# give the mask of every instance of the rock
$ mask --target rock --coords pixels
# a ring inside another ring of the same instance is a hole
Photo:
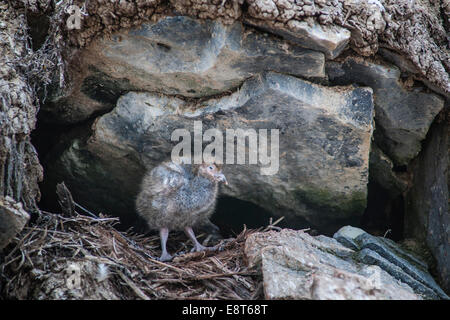
[[[20,232],[27,223],[30,218],[29,214],[24,210],[21,203],[16,202],[8,196],[0,199],[0,250],[7,246],[10,241]]]
[[[279,23],[270,23],[267,21],[246,17],[245,23],[254,26],[271,33],[276,34],[303,47],[323,52],[327,59],[335,59],[346,47],[349,42],[351,36],[351,32],[344,28],[334,25],[322,25],[315,21],[310,19],[306,21],[290,20],[287,24]]]
[[[325,78],[324,65],[325,61],[323,53],[302,48],[274,37],[245,28],[238,22],[231,25],[225,25],[217,21],[204,21],[182,16],[166,17],[155,23],[148,23],[127,32],[116,33],[110,38],[97,41],[84,50],[82,56],[73,62],[72,75],[78,83],[65,94],[59,94],[46,109],[57,119],[61,117],[63,121],[75,122],[85,119],[95,112],[112,109],[111,103],[115,103],[119,96],[130,90],[156,92],[168,95],[180,95],[186,97],[208,97],[238,88],[246,79],[266,71],[271,71],[309,78]],[[61,115],[60,109],[69,110]]]
[[[262,269],[265,299],[306,299],[323,300],[327,299],[340,300],[362,300],[401,299],[414,300],[421,299],[410,287],[398,281],[383,270],[376,266],[368,266],[353,260],[354,251],[341,245],[335,239],[324,237],[313,237],[302,231],[283,229],[279,232],[272,231],[261,233],[254,233],[247,238],[244,250],[247,263],[251,266],[258,266]]]
[[[421,295],[428,299],[450,299],[442,290],[428,272],[428,265],[423,261],[415,256],[411,253],[401,248],[394,242],[387,238],[373,236],[360,229],[348,226],[342,228],[332,237],[345,246],[353,250],[357,251],[357,258],[360,262],[371,265],[376,265],[388,273],[395,278],[409,285],[416,293]]]
[[[447,114],[443,113],[439,115],[429,132],[420,154],[412,163],[410,169],[413,175],[412,187],[408,191],[406,195],[405,226],[405,236],[415,238],[419,241],[426,243],[435,259],[437,264],[437,270],[441,284],[449,293],[450,289],[450,216],[448,199],[450,198],[448,180],[450,133],[449,116],[447,108]]]
[[[351,249],[356,251],[360,249],[360,246],[355,240],[358,236],[365,233],[365,231],[359,228],[357,228],[350,226],[345,226],[341,228],[333,235],[333,238],[337,240],[338,242]]]
[[[425,138],[429,128],[435,117],[444,107],[444,101],[438,94],[421,92],[421,88],[416,88],[412,90],[406,90],[400,83],[400,70],[392,65],[382,65],[357,58],[349,57],[342,63],[331,62],[327,66],[328,77],[334,84],[346,84],[355,83],[371,87],[374,91],[375,113],[375,119],[377,126],[375,138],[380,149],[393,160],[396,165],[405,165],[418,154],[421,148],[421,143]]]
[[[390,159],[375,145],[377,144],[372,143],[369,162],[369,167],[370,177],[381,186],[387,190],[392,199],[400,195],[406,191],[408,185],[406,181],[397,175],[393,170],[394,165]]]
[[[112,79],[109,75],[92,66],[84,79],[79,74],[73,77],[79,78],[63,90],[52,88],[50,96],[40,111],[43,121],[51,124],[55,123],[62,124],[80,123],[94,116],[98,113],[104,113],[109,111],[114,108],[115,103],[120,96],[131,90],[138,90],[139,88],[130,84],[127,78]],[[84,63],[77,60],[77,64],[73,62],[69,69],[76,70],[71,73],[80,72],[80,65]]]
[[[379,54],[388,61],[394,64],[398,67],[404,72],[408,72],[413,74],[420,73],[420,70],[407,58],[393,51],[384,48],[380,48],[378,51]]]
[[[371,90],[366,88],[338,87],[328,88],[289,76],[272,73],[263,76],[246,81],[239,90],[228,96],[203,101],[199,106],[174,97],[131,92],[121,97],[113,111],[99,118],[92,127],[92,134],[86,143],[82,140],[74,140],[52,166],[53,181],[58,182],[64,180],[76,199],[96,210],[125,216],[134,208],[133,201],[145,167],[150,169],[160,162],[170,157],[172,149],[177,142],[171,142],[171,134],[175,129],[185,128],[192,133],[195,121],[202,120],[203,133],[210,128],[217,128],[225,135],[227,129],[255,129],[256,134],[262,129],[279,129],[279,170],[273,175],[262,175],[261,165],[249,164],[248,157],[244,165],[225,164],[224,171],[230,185],[221,191],[225,194],[254,203],[278,215],[293,219],[298,223],[313,225],[332,232],[345,222],[359,220],[365,208],[367,190],[369,150],[371,141],[373,108]]]
[[[403,272],[401,268],[391,263],[385,259],[375,252],[367,249],[364,249],[359,252],[358,256],[358,260],[364,263],[372,265],[376,265],[384,270],[388,270],[388,273],[394,277],[402,280],[402,282],[407,283],[410,287],[414,289],[417,294],[421,294],[429,299],[438,299],[438,297],[434,291],[423,285],[419,282],[409,275]]]
[[[250,16],[276,28],[288,28],[290,21],[300,20],[315,21],[323,25],[337,25],[351,31],[351,38],[349,44],[352,50],[362,56],[369,57],[376,54],[380,46],[390,49],[396,52],[400,52],[418,68],[421,74],[427,78],[444,92],[450,93],[450,84],[448,70],[449,53],[447,47],[448,40],[446,28],[438,5],[427,2],[414,2],[413,7],[409,0],[400,0],[393,3],[386,1],[312,1],[284,0],[246,0],[247,15],[244,10],[243,17]],[[203,3],[203,0],[189,0],[190,4],[197,1]],[[210,11],[210,7],[205,5],[203,10]],[[214,15],[209,12],[208,16]]]
[[[428,88],[445,97],[448,99],[450,98],[450,92],[445,90],[421,76],[421,72],[409,59],[394,51],[389,50],[384,48],[379,48],[378,52],[383,58],[399,67],[402,72],[406,72],[412,74],[417,78],[421,80]]]

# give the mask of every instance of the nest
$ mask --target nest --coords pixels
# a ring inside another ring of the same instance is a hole
[[[67,189],[59,195],[64,214],[42,213],[36,222],[25,228],[19,236],[5,249],[0,261],[0,284],[1,296],[6,298],[31,299],[259,299],[263,298],[261,276],[259,270],[247,268],[243,253],[246,237],[257,230],[244,230],[234,238],[221,240],[219,251],[184,253],[188,248],[186,237],[179,233],[172,233],[169,241],[177,253],[173,261],[167,263],[156,260],[160,253],[160,241],[157,235],[145,236],[136,234],[130,231],[120,232],[114,226],[118,223],[118,219],[100,215],[84,215],[76,211],[82,207],[73,202]],[[199,235],[200,239],[209,240],[203,235]]]

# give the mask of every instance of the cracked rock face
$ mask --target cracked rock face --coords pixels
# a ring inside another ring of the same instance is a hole
[[[324,78],[325,57],[323,53],[303,48],[281,40],[269,35],[245,28],[238,22],[231,25],[225,25],[217,21],[201,21],[182,16],[166,17],[155,23],[148,23],[127,32],[114,34],[111,38],[98,41],[87,48],[77,64],[83,66],[73,74],[78,84],[67,93],[61,93],[53,98],[51,108],[46,109],[55,119],[67,122],[77,122],[85,119],[97,111],[107,110],[113,107],[111,102],[116,100],[123,93],[130,90],[156,92],[168,95],[179,95],[196,98],[207,97],[235,90],[247,79],[265,71],[272,71],[307,78]]]
[[[345,246],[357,252],[356,259],[361,263],[378,266],[395,278],[411,287],[417,293],[428,299],[450,299],[434,280],[428,271],[428,265],[423,261],[411,253],[401,248],[394,242],[386,238],[373,236],[360,229],[349,226],[345,226],[335,233],[333,238]]]
[[[263,233],[254,233],[247,238],[244,250],[247,263],[251,266],[258,266],[262,270],[265,299],[348,300],[404,300],[415,300],[422,298],[417,294],[406,284],[398,281],[398,279],[379,267],[354,260],[355,251],[344,246],[334,239],[323,236],[313,237],[302,231],[284,229],[279,232],[272,231]]]
[[[186,128],[192,134],[195,120],[202,120],[203,132],[210,128],[220,129],[225,143],[226,129],[255,129],[256,134],[262,129],[268,129],[269,142],[267,146],[271,150],[271,129],[279,129],[279,171],[273,175],[261,175],[261,165],[249,164],[248,155],[245,165],[229,164],[223,168],[230,186],[223,188],[222,193],[256,203],[280,216],[304,221],[328,231],[334,230],[345,221],[352,221],[362,216],[366,203],[369,152],[372,133],[373,102],[371,88],[338,87],[328,88],[289,76],[272,73],[268,73],[245,82],[239,90],[228,96],[195,104],[176,98],[144,93],[131,92],[121,97],[113,111],[99,118],[92,127],[93,132],[87,141],[75,140],[62,154],[53,167],[57,181],[64,177],[67,184],[78,200],[102,211],[123,215],[133,208],[133,201],[145,168],[150,169],[170,156],[171,151],[176,142],[171,142],[171,134],[175,129]],[[104,195],[104,199],[92,199],[91,183],[97,194]],[[205,147],[210,141],[204,141]]]
[[[406,196],[407,200],[405,231],[408,236],[417,238],[420,241],[427,244],[435,257],[440,280],[442,285],[446,290],[450,290],[450,225],[449,200],[450,196],[448,182],[447,178],[449,170],[450,127],[449,123],[450,115],[447,110],[447,116],[440,119],[431,127],[422,151],[418,157],[412,163],[411,168],[413,172],[413,187],[409,190]]]
[[[370,176],[380,185],[387,189],[392,197],[393,198],[400,195],[407,190],[407,182],[393,170],[393,164],[391,160],[372,142],[371,149],[369,165],[370,171]]]
[[[392,65],[384,65],[353,58],[347,58],[343,63],[331,62],[327,65],[329,77],[332,82],[338,84],[346,84],[355,83],[371,87],[374,91],[374,98],[376,114],[375,119],[377,126],[376,139],[381,142],[379,146],[397,165],[406,165],[412,159],[417,156],[421,149],[421,143],[425,138],[429,128],[435,117],[444,108],[444,99],[435,93],[427,93],[422,87],[407,89],[400,83],[400,72],[398,68]]]

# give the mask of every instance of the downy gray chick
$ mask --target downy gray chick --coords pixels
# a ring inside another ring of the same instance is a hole
[[[184,230],[194,244],[192,251],[200,251],[213,248],[205,247],[198,242],[192,229],[195,225],[204,223],[213,214],[218,194],[218,184],[222,182],[228,184],[218,165],[204,163],[200,165],[176,164],[169,161],[162,163],[153,169],[144,176],[136,203],[137,212],[146,220],[150,228],[160,232],[162,252],[160,260],[165,261],[171,260],[172,256],[167,251],[166,246],[169,230]]]

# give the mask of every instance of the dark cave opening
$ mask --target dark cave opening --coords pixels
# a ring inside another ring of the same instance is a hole
[[[255,229],[268,226],[271,218],[274,223],[278,218],[270,212],[257,205],[250,202],[227,196],[223,196],[218,199],[218,202],[215,211],[211,218],[211,220],[215,225],[219,227],[221,235],[226,238],[234,236],[240,233],[244,229],[244,225],[249,229]],[[288,227],[284,221],[282,221],[276,226],[283,227]]]
[[[362,228],[366,231],[374,235],[381,236],[397,241],[404,239],[404,213],[405,209],[403,196],[401,195],[394,197],[385,189],[376,182],[369,178],[367,204],[362,220]]]
[[[52,170],[52,166],[53,160],[61,154],[66,147],[74,138],[86,136],[90,131],[93,120],[91,119],[82,124],[70,124],[66,123],[48,122],[47,115],[41,108],[37,115],[36,129],[31,132],[31,141],[37,152],[39,161],[43,168],[43,181],[39,182],[39,186],[41,193],[40,201],[38,203],[39,208],[42,210],[55,213],[60,212],[61,209],[58,203],[56,193],[56,183],[49,181],[49,177]]]

